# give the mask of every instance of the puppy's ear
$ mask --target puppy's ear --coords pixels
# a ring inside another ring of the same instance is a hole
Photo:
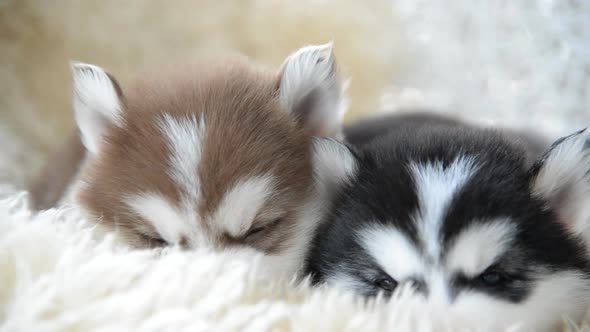
[[[359,164],[359,160],[355,152],[346,145],[335,140],[329,138],[313,137],[313,163],[314,177],[316,182],[325,194],[330,194],[338,190],[338,188],[347,183],[354,177]]]
[[[104,138],[105,134],[110,127],[122,125],[121,111],[122,107],[122,92],[116,80],[100,67],[88,64],[72,62],[71,66],[73,77],[73,106],[75,115],[75,119],[80,132],[83,143],[87,150],[92,154],[97,153]]]
[[[557,212],[559,219],[570,232],[583,238],[590,244],[590,132],[587,128],[568,136],[557,140],[545,154],[533,167],[531,171],[531,186],[533,193],[547,202],[548,207]]]
[[[311,135],[337,138],[341,137],[341,122],[346,109],[346,101],[344,95],[345,87],[347,83],[342,80],[338,74],[336,63],[332,49],[332,43],[303,47],[289,56],[284,63],[280,75],[279,95],[283,110],[294,115],[305,130]]]

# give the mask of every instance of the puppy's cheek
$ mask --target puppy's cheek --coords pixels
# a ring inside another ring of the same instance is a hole
[[[88,214],[85,214],[86,222],[92,227],[93,233],[92,231],[93,239],[100,241],[107,241],[117,247],[127,249],[144,249],[148,247],[148,245],[145,240],[134,231],[126,228],[120,227],[115,228],[112,224],[106,223],[96,223],[96,218],[92,217]]]
[[[588,292],[586,282],[575,273],[564,272],[544,277],[535,285],[531,294],[525,299],[519,303],[509,303],[499,299],[495,299],[487,295],[475,292],[459,296],[451,308],[452,313],[457,319],[466,320],[482,326],[493,326],[495,330],[509,328],[518,322],[525,331],[543,331],[550,327],[560,326],[563,316],[576,322],[581,319],[588,304]]]

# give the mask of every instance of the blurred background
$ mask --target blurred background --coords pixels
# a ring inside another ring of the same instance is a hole
[[[22,187],[48,155],[74,128],[70,102],[71,83],[68,61],[73,59],[106,67],[124,86],[138,71],[163,63],[232,52],[242,52],[258,62],[278,67],[289,53],[303,45],[334,40],[336,56],[344,73],[352,79],[348,94],[352,104],[346,121],[371,114],[418,108],[464,117],[478,122],[538,130],[547,135],[560,136],[590,123],[590,0],[496,0],[492,1],[386,0],[111,0],[91,1],[68,0],[0,0],[0,182]]]

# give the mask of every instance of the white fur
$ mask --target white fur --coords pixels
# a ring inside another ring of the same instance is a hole
[[[346,273],[336,272],[337,273],[330,274],[326,280],[326,284],[342,291],[349,292],[362,292],[366,288],[366,284],[357,278],[353,277]]]
[[[499,220],[483,223],[477,223],[460,232],[447,254],[446,259],[445,266],[452,271],[461,271],[468,276],[473,277],[481,273],[508,249],[510,244],[513,240],[515,232],[515,226],[506,220]]]
[[[158,123],[158,126],[167,139],[169,148],[171,151],[169,157],[169,174],[179,187],[183,189],[187,199],[194,205],[198,204],[201,192],[198,174],[198,169],[202,153],[205,130],[205,122],[203,118],[197,119],[195,115],[176,118],[168,114],[164,114]]]
[[[426,271],[426,267],[422,256],[419,251],[411,241],[406,236],[396,229],[392,227],[375,227],[363,230],[359,237],[364,248],[376,261],[383,270],[388,273],[391,277],[400,282],[413,277],[420,277],[424,275]]]
[[[193,243],[198,241],[193,234],[198,233],[194,230],[191,231],[191,228],[199,229],[199,224],[197,219],[190,220],[191,214],[181,210],[165,198],[160,195],[152,193],[144,193],[127,198],[126,202],[134,212],[144,219],[152,224],[163,240],[171,244],[178,243],[182,238],[186,238]]]
[[[294,112],[297,106],[313,92],[317,98],[316,103],[310,106],[310,110],[305,110],[306,114],[294,114],[298,117],[305,116],[309,117],[301,121],[311,127],[307,128],[313,135],[339,137],[341,121],[346,109],[346,102],[344,96],[344,85],[340,82],[335,70],[335,61],[332,52],[332,42],[326,44],[303,47],[288,57],[284,64],[280,87],[280,99],[283,109],[289,112]]]
[[[590,131],[587,129],[581,133],[566,139],[553,149],[547,157],[535,180],[533,189],[537,195],[555,204],[553,208],[557,210],[561,218],[572,232],[582,236],[590,247],[590,178],[589,174],[590,168]],[[567,199],[554,202],[555,197],[567,197]]]
[[[363,230],[358,236],[364,248],[386,273],[399,282],[404,282],[415,278],[422,279],[427,283],[431,300],[448,306],[452,301],[452,297],[449,291],[449,276],[459,271],[463,272],[470,276],[474,276],[482,272],[500,255],[504,253],[512,238],[514,227],[506,221],[500,220],[482,224],[477,224],[461,232],[452,245],[444,262],[431,261],[428,257],[425,257],[406,235],[392,227],[374,227]],[[363,288],[344,272],[330,278],[330,280],[337,281],[340,286],[353,285],[357,289]]]
[[[540,279],[533,292],[527,300],[519,304],[511,304],[505,301],[497,300],[484,294],[473,292],[466,292],[459,295],[452,307],[453,314],[466,318],[471,324],[480,323],[492,327],[492,330],[500,330],[517,323],[521,326],[523,331],[549,331],[555,325],[561,323],[562,319],[559,313],[569,313],[570,317],[566,318],[576,321],[581,319],[590,301],[590,290],[588,286],[588,282],[583,280],[580,275],[569,272],[564,272]]]
[[[433,305],[440,308],[447,306],[451,306],[453,304],[454,298],[451,291],[449,275],[445,268],[441,266],[430,266],[430,271],[423,277],[428,286],[428,301]]]
[[[314,172],[314,178],[322,197],[328,196],[332,193],[336,191],[339,186],[352,179],[357,169],[357,160],[348,148],[343,144],[331,139],[321,138],[313,138],[313,151],[312,160]]]
[[[426,246],[426,251],[430,256],[431,259],[437,260],[440,256],[440,228],[449,203],[453,196],[472,175],[476,171],[475,160],[471,157],[462,157],[457,159],[445,169],[440,162],[431,163],[423,165],[414,163],[410,165],[417,191],[419,203],[419,211],[415,214],[414,218],[419,228],[419,232]]]
[[[328,211],[333,194],[339,190],[339,187],[351,180],[354,176],[357,169],[357,161],[355,157],[345,145],[333,139],[313,137],[312,163],[314,174],[314,192],[308,199],[304,207],[298,213],[297,231],[289,250],[294,261],[300,260],[301,261],[307,252],[310,240],[314,235],[315,230],[321,221],[321,219]]]
[[[122,123],[120,101],[112,81],[104,70],[97,66],[82,63],[72,62],[71,66],[73,74],[73,106],[75,113],[75,119],[81,133],[82,140],[87,150],[93,153],[97,152],[108,127],[113,125],[120,126]]]
[[[429,292],[429,301],[434,302],[441,306],[449,306],[452,302],[452,298],[450,293],[447,272],[445,268],[437,264],[423,255],[417,247],[404,234],[392,227],[375,227],[363,231],[361,237],[361,242],[366,250],[385,272],[400,284],[405,284],[410,285],[414,279],[420,280],[426,282]],[[361,289],[360,285],[355,285],[352,280],[346,280],[343,276],[339,276],[339,281],[343,287],[349,284]]]
[[[269,175],[246,178],[238,182],[229,190],[225,194],[214,215],[212,224],[222,232],[224,231],[235,237],[243,235],[251,228],[252,224],[260,209],[272,197],[275,188],[274,181],[274,177]]]
[[[489,302],[466,301],[454,311],[447,307],[435,310],[416,297],[397,297],[391,302],[378,301],[368,304],[338,290],[295,287],[266,273],[266,263],[264,257],[235,252],[213,253],[205,251],[182,251],[173,249],[146,251],[129,251],[113,242],[110,237],[102,239],[96,227],[92,233],[94,222],[81,220],[78,208],[58,208],[33,215],[26,206],[26,195],[15,195],[4,199],[0,196],[0,331],[149,331],[164,330],[187,331],[319,331],[326,332],[349,331],[508,331],[493,326],[496,322],[509,326],[521,317],[541,325],[554,322],[553,308],[542,306],[536,310],[514,306],[508,307],[499,315],[490,315]],[[584,293],[570,291],[557,294],[547,287],[548,291],[535,293],[534,300],[553,306],[570,306],[579,312],[584,310]],[[560,281],[578,290],[579,279],[563,276]],[[449,325],[436,321],[439,316],[445,317]],[[540,331],[540,329],[524,329],[520,331]]]
[[[327,210],[330,202],[326,195],[321,193],[317,186],[313,194],[309,195],[306,201],[301,208],[296,211],[297,222],[295,224],[294,235],[290,238],[286,248],[277,259],[282,261],[282,269],[290,275],[295,275],[301,272],[302,266],[310,245],[311,240],[315,234],[315,232]]]

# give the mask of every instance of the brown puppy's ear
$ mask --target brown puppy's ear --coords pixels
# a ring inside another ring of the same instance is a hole
[[[304,129],[312,136],[321,136],[339,138],[341,133],[341,122],[346,109],[346,101],[344,95],[345,83],[340,79],[332,50],[332,42],[322,45],[308,46],[300,49],[289,56],[285,61],[281,70],[279,92],[282,108],[296,117]]]
[[[582,237],[590,245],[590,132],[588,128],[568,136],[557,140],[539,161],[533,167],[531,171],[532,178],[531,187],[534,194],[547,202],[548,206],[558,214],[558,218],[571,233]]]
[[[109,127],[122,125],[121,111],[122,107],[122,92],[117,82],[105,71],[100,67],[88,64],[72,62],[71,67],[73,75],[73,106],[75,114],[75,118],[83,142],[87,150],[92,154],[97,153],[99,149],[106,131]]]

